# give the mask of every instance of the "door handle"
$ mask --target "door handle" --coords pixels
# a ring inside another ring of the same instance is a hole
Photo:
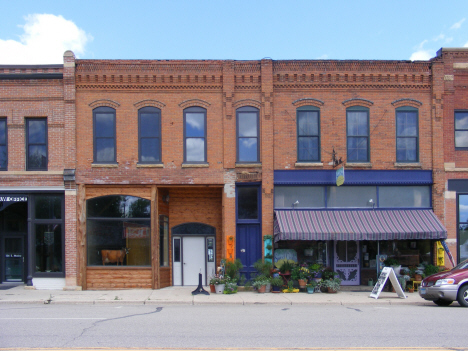
[[[241,249],[240,252],[244,253],[246,250],[245,249]]]

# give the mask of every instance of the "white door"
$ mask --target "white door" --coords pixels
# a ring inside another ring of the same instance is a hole
[[[360,285],[360,281],[359,254],[359,245],[357,241],[335,241],[335,271],[339,273],[339,276],[342,280],[341,285]]]
[[[202,275],[202,284],[205,285],[206,283],[205,239],[204,237],[183,237],[183,243],[182,247],[183,253],[182,257],[183,265],[183,285],[193,285],[197,286],[199,282],[199,273],[203,274]]]

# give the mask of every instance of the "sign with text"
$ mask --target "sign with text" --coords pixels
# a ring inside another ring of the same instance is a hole
[[[343,167],[337,169],[336,172],[336,182],[337,186],[340,186],[344,184],[345,179],[344,170],[344,166],[341,166]]]
[[[396,275],[392,267],[384,267],[369,297],[373,298],[378,299],[379,296],[388,278],[390,278],[390,281],[399,297],[406,298],[406,296],[399,283]]]

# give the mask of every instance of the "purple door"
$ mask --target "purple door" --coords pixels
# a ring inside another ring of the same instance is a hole
[[[335,241],[335,259],[334,270],[339,273],[339,276],[342,280],[341,285],[360,285],[359,255],[359,246],[357,241]]]
[[[240,272],[241,277],[243,274],[248,281],[251,277],[251,274],[257,272],[253,266],[256,261],[262,258],[262,250],[261,241],[260,224],[237,224],[236,241],[236,257],[240,259],[243,265],[243,267]]]

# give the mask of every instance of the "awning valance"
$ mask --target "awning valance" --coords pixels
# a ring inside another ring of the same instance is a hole
[[[282,240],[378,240],[431,239],[447,239],[447,231],[432,210],[276,210],[274,224],[275,242]]]

